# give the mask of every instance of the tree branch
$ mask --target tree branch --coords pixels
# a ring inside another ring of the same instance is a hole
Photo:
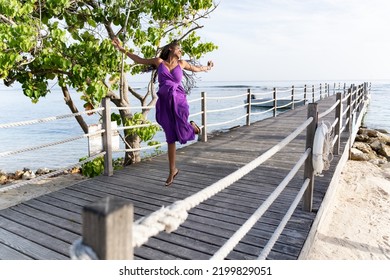
[[[79,113],[79,112],[72,99],[68,89],[66,86],[61,86],[62,91],[64,96],[64,99],[66,104],[70,109],[73,114]],[[75,117],[80,126],[84,132],[84,133],[88,133],[88,126],[81,115]]]
[[[13,21],[4,16],[5,15],[0,14],[0,23],[1,21],[3,22],[10,25],[15,25],[17,24]]]

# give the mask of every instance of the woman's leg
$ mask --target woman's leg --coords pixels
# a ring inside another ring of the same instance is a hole
[[[168,186],[172,184],[175,177],[178,173],[179,171],[176,167],[176,143],[168,143],[168,152],[169,170],[169,175],[166,181],[166,186]]]

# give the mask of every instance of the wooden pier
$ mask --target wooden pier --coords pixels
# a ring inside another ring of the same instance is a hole
[[[208,142],[198,142],[177,150],[177,165],[180,171],[173,184],[169,187],[164,186],[168,170],[167,155],[160,155],[115,172],[113,176],[101,176],[83,181],[66,188],[0,211],[0,259],[42,259],[46,260],[69,259],[69,249],[72,243],[81,236],[82,222],[82,210],[84,206],[107,196],[116,197],[131,201],[134,206],[134,220],[138,219],[174,202],[185,198],[201,190],[242,167],[281,141],[307,119],[307,106],[302,106],[295,109],[250,125],[234,128],[227,132],[216,133],[208,136]],[[286,147],[253,171],[221,192],[189,211],[188,219],[175,231],[169,234],[164,232],[152,238],[145,245],[134,249],[134,258],[159,260],[174,259],[190,259],[194,260],[209,259],[259,207],[280,183],[295,164],[305,150],[305,132],[303,132]],[[302,201],[298,206],[269,255],[267,259],[288,260],[298,260],[310,241],[318,219],[329,186],[335,182],[345,161],[345,147],[350,135],[344,131],[341,137],[340,155],[334,155],[330,169],[324,172],[324,176],[315,177],[313,212],[302,211]],[[303,167],[263,216],[226,258],[235,260],[256,259],[259,254],[279,224],[303,182]],[[331,96],[318,102],[318,109],[321,114],[335,103],[336,96]]]

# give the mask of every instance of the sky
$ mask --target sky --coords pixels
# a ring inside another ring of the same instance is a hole
[[[390,0],[242,0],[238,1],[230,0],[215,0],[219,4],[216,10],[211,14],[209,19],[202,21],[203,28],[199,33],[204,41],[213,41],[220,49],[204,56],[201,60],[204,64],[209,60],[213,60],[215,66],[213,70],[201,74],[202,80],[207,81],[312,80],[330,80],[334,81],[353,80],[364,80],[368,81],[390,79]]]

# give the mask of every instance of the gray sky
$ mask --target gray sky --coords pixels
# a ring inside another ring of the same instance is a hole
[[[205,40],[212,41],[220,48],[203,58],[203,63],[212,58],[216,67],[208,73],[201,74],[202,80],[207,81],[240,81],[273,80],[363,80],[390,79],[390,0],[245,0],[216,0],[221,3],[211,17],[203,22],[204,26],[200,33]]]

